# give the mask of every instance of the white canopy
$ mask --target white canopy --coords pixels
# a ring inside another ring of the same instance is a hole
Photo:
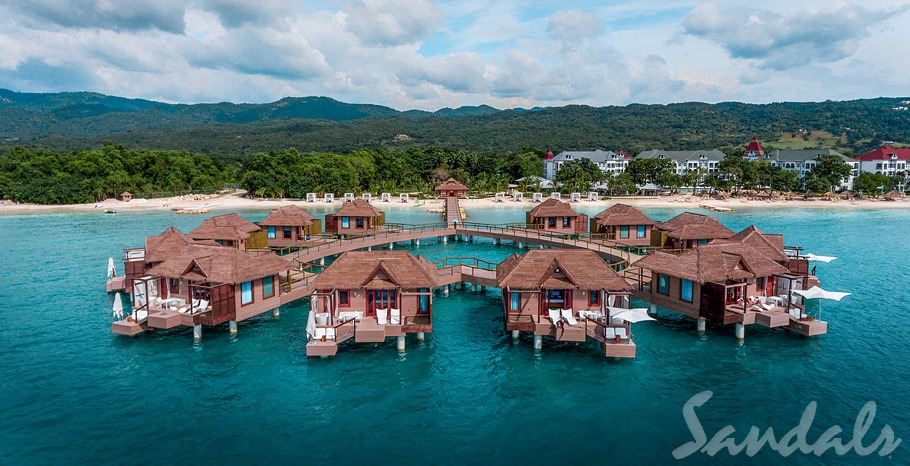
[[[836,292],[828,291],[816,286],[814,286],[807,290],[793,290],[793,292],[802,296],[808,299],[832,299],[836,301],[840,301],[844,297],[853,293],[843,292]]]
[[[616,308],[610,308],[610,315],[612,319],[620,319],[631,323],[635,323],[645,321],[654,321],[655,319],[647,314],[647,309],[643,308],[624,309]]]
[[[810,261],[816,261],[828,263],[836,259],[836,257],[832,256],[827,256],[815,255],[810,253],[803,255]]]

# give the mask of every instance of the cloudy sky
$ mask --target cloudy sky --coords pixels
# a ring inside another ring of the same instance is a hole
[[[325,95],[347,102],[382,104],[403,110],[487,104],[500,108],[585,104],[598,106],[647,103],[743,101],[750,102],[839,100],[910,94],[910,33],[910,5],[898,1],[866,0],[855,3],[826,0],[734,0],[715,3],[680,0],[563,0],[558,2],[525,0],[0,0],[0,87],[24,92],[89,91],[174,102],[270,102],[285,96]]]

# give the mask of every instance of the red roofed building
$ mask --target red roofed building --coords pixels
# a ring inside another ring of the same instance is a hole
[[[910,169],[910,148],[895,148],[888,146],[883,146],[856,159],[860,163],[859,172],[881,173],[888,176],[892,176],[900,172]]]
[[[765,158],[765,154],[761,145],[756,136],[754,136],[748,145],[746,149],[742,155],[742,157],[750,160],[763,159]]]

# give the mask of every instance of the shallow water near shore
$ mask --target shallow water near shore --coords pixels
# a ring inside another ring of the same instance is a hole
[[[787,245],[802,245],[808,252],[839,257],[817,269],[823,288],[854,293],[841,301],[821,303],[821,318],[829,322],[829,335],[811,338],[749,325],[742,345],[733,336],[733,328],[709,325],[705,335],[697,335],[694,321],[662,310],[659,321],[633,324],[639,354],[634,361],[606,360],[593,343],[574,345],[545,341],[543,352],[535,353],[526,338],[515,345],[503,328],[499,291],[465,289],[434,297],[434,331],[422,345],[410,336],[406,353],[399,356],[392,339],[381,345],[345,343],[333,359],[306,359],[304,331],[307,306],[302,300],[281,308],[280,319],[264,316],[240,323],[238,336],[230,337],[226,325],[205,331],[202,342],[194,345],[191,330],[160,331],[130,339],[110,333],[112,295],[104,293],[106,260],[173,225],[186,232],[211,215],[187,216],[169,212],[28,214],[0,216],[0,386],[0,463],[5,464],[288,464],[376,464],[593,464],[634,461],[649,464],[673,461],[672,450],[693,439],[681,414],[684,403],[699,391],[712,390],[715,396],[696,412],[709,438],[724,426],[734,425],[738,444],[752,426],[773,428],[778,438],[796,425],[811,400],[819,404],[809,442],[833,425],[841,425],[849,442],[857,414],[869,399],[878,403],[875,419],[864,442],[868,446],[888,423],[898,437],[910,439],[908,280],[910,265],[906,242],[910,212],[902,210],[743,209],[715,216],[735,232],[753,223],[766,232],[784,233]],[[766,446],[756,457],[694,454],[685,462],[841,464],[910,464],[907,442],[888,457],[826,454],[820,459],[797,452],[785,459]],[[420,247],[405,248],[433,260],[455,256],[474,256],[498,262],[517,250],[479,238],[473,243],[423,241]],[[469,221],[496,223],[524,221],[523,209],[469,209]],[[440,217],[417,208],[388,211],[388,222],[431,223]],[[653,219],[667,220],[682,209],[644,209]],[[266,217],[266,210],[239,211],[254,222]],[[598,211],[580,206],[579,211],[593,216]]]

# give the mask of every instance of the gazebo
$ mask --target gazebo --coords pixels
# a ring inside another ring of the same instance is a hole
[[[435,188],[436,195],[442,197],[466,197],[469,189],[463,184],[452,178],[450,178]]]

